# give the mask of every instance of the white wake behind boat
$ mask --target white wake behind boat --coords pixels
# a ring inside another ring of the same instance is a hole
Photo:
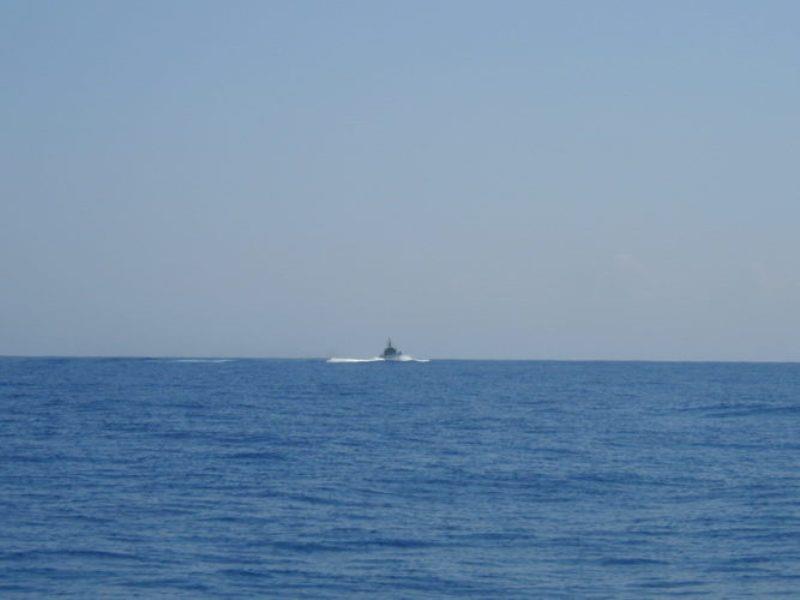
[[[388,338],[386,347],[380,355],[369,358],[348,358],[332,357],[327,360],[328,363],[379,363],[387,361],[390,362],[401,362],[428,363],[429,359],[417,359],[410,355],[405,354],[393,346],[391,339]]]

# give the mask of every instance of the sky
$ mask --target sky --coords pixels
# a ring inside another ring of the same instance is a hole
[[[376,355],[389,335],[407,353],[425,358],[716,360],[800,361],[800,3],[792,1],[409,1],[161,2],[4,0],[0,13],[0,355],[317,357]]]

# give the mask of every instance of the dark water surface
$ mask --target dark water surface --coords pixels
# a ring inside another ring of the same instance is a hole
[[[0,597],[184,597],[373,598],[377,597],[592,598],[698,596],[775,598],[800,596],[800,365],[445,361],[422,363],[327,364],[321,361],[259,360],[187,362],[165,359],[5,359],[0,363]]]

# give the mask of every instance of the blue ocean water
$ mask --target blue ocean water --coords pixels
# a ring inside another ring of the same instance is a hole
[[[453,597],[505,598],[796,597],[800,594],[800,364],[724,364],[438,361],[427,363],[328,364],[320,360],[183,361],[168,359],[4,359],[0,368],[0,597],[120,597],[432,598]]]

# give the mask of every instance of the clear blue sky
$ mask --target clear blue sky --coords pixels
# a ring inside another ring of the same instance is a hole
[[[0,5],[0,354],[315,356],[376,354],[388,334],[407,352],[426,357],[800,360],[800,3],[791,1],[337,2],[36,2],[7,0]]]

